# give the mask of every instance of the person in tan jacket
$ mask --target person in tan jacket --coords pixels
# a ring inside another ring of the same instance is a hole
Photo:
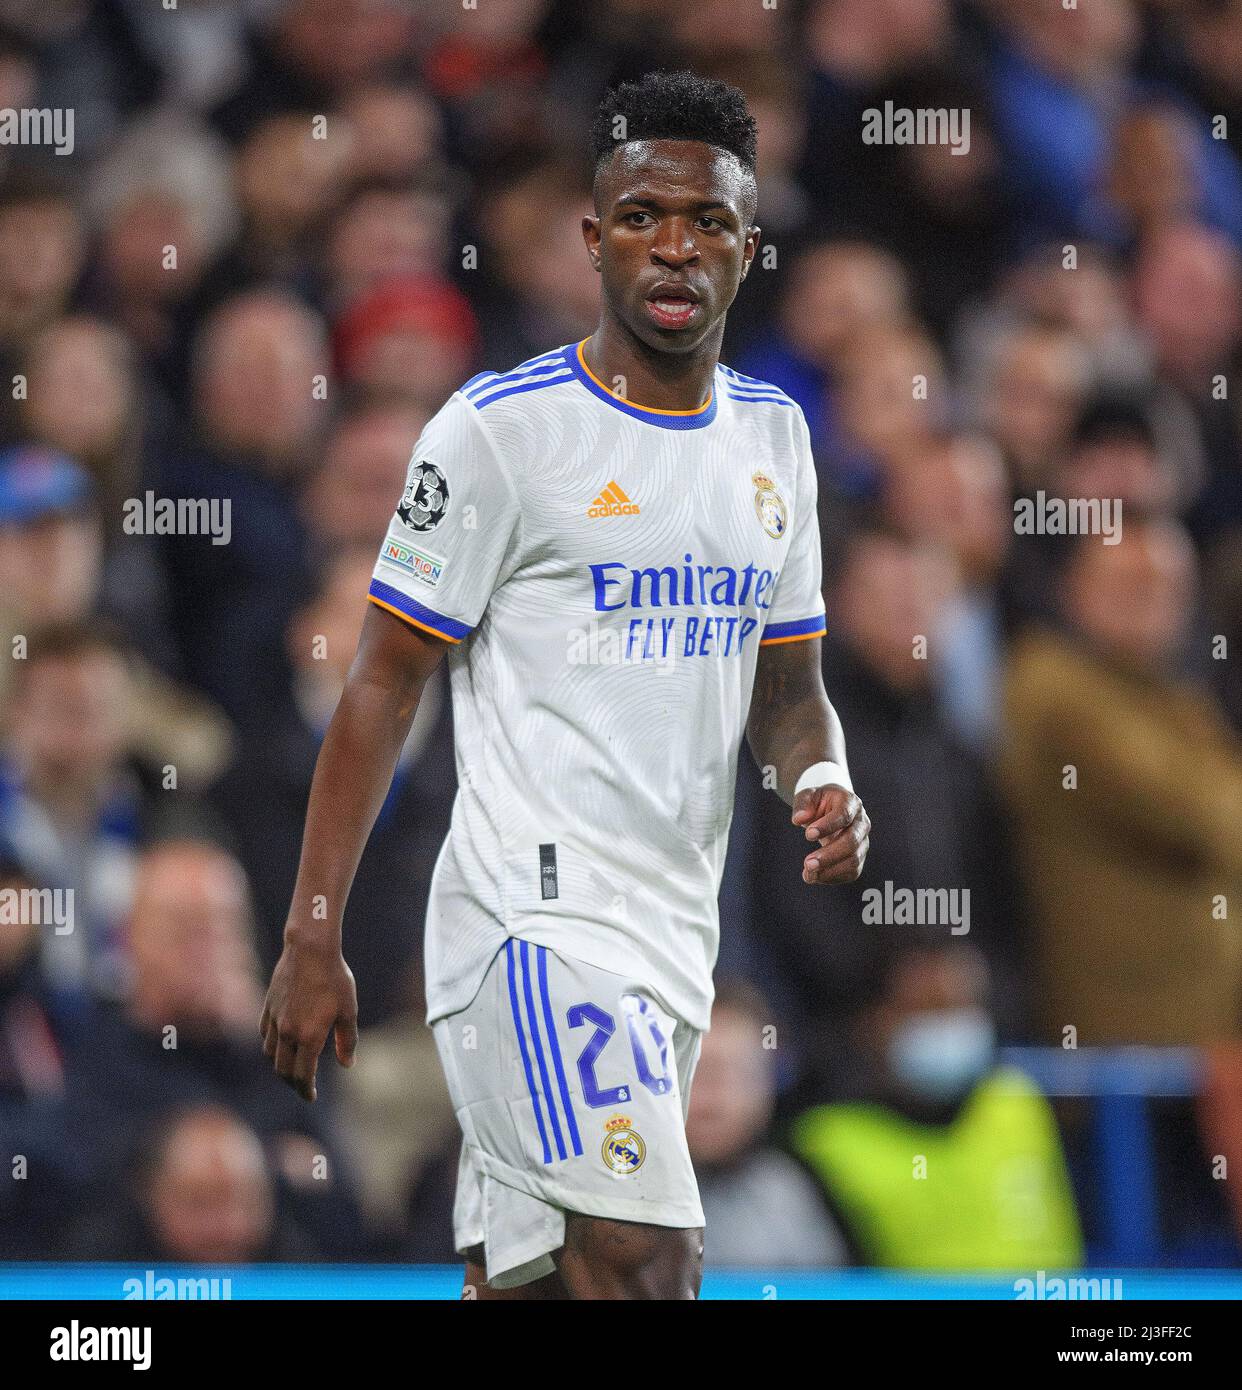
[[[1181,526],[1172,519],[1126,520],[1118,544],[1090,535],[1070,544],[1058,598],[1065,631],[1031,630],[1015,644],[1006,679],[1002,776],[1018,829],[1019,854],[1032,905],[1047,1040],[1064,1044],[1072,1027],[1079,1046],[1132,1043],[1200,1044],[1242,1037],[1242,745],[1209,695],[1178,676],[1174,665],[1188,637],[1196,583],[1194,550]]]

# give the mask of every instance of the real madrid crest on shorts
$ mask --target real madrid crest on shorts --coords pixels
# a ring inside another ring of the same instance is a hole
[[[774,539],[778,539],[784,534],[787,524],[787,511],[784,501],[777,490],[774,481],[762,473],[757,473],[752,476],[752,482],[756,488],[755,501],[756,512],[765,531]]]
[[[605,1123],[606,1136],[602,1146],[602,1156],[605,1164],[613,1172],[619,1175],[625,1175],[635,1172],[645,1160],[646,1146],[640,1135],[634,1130],[630,1118],[618,1114]]]
[[[420,461],[411,472],[397,512],[403,523],[415,531],[426,532],[434,529],[440,523],[447,509],[449,497],[446,480],[440,469],[430,462]]]

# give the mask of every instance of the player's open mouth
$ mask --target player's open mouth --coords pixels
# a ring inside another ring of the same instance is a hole
[[[688,298],[660,296],[646,301],[648,312],[658,326],[667,329],[674,329],[683,327],[690,322],[699,309],[699,303]]]

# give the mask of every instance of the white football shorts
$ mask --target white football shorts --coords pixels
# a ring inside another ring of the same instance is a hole
[[[512,937],[494,958],[476,996],[465,1009],[434,1022],[433,1030],[463,1138],[454,1214],[455,1243],[460,1252],[483,1245],[488,1282],[499,1289],[519,1285],[553,1272],[552,1254],[565,1243],[565,1212],[678,1228],[702,1228],[703,1214],[685,1135],[685,1111],[702,1035],[664,1009],[643,983]]]

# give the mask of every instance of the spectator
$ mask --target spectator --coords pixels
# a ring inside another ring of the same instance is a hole
[[[100,246],[88,277],[87,300],[92,308],[120,323],[135,344],[146,369],[167,401],[181,407],[188,348],[188,306],[205,270],[236,229],[236,211],[231,189],[231,174],[224,146],[197,122],[173,112],[151,114],[127,129],[120,143],[94,168],[88,202],[100,231]]]
[[[1224,526],[1242,523],[1242,437],[1234,406],[1223,389],[1242,340],[1242,259],[1237,248],[1218,233],[1189,223],[1169,225],[1152,234],[1139,249],[1133,276],[1136,316],[1151,345],[1160,377],[1169,388],[1170,406],[1190,413],[1206,460],[1208,478],[1191,519],[1197,537],[1210,538]]]
[[[1190,62],[1180,76],[1196,100],[1201,111],[1224,116],[1227,141],[1236,156],[1242,154],[1242,7],[1237,0],[1202,0],[1198,3],[1175,8],[1169,12]]]
[[[849,500],[872,500],[879,496],[888,477],[907,460],[920,454],[950,421],[949,382],[943,360],[934,343],[920,331],[909,327],[877,328],[860,334],[849,346],[843,358],[835,403],[837,433],[820,456],[821,479]]]
[[[1065,631],[1032,631],[1015,647],[1007,683],[1007,736],[1002,767],[1032,906],[1040,967],[1041,1022],[1046,1039],[1060,1042],[1071,1027],[1080,1045],[1195,1043],[1237,1037],[1242,996],[1242,939],[1219,907],[1242,888],[1242,746],[1206,693],[1190,687],[1178,675],[1178,660],[1189,629],[1196,577],[1194,555],[1184,531],[1175,521],[1127,518],[1120,542],[1105,545],[1098,536],[1078,537],[1066,560],[1058,597]]]
[[[209,318],[197,338],[193,381],[197,432],[190,446],[167,449],[158,466],[155,491],[161,498],[200,500],[229,508],[227,532],[160,535],[160,554],[171,597],[170,616],[182,675],[217,702],[242,727],[253,727],[287,687],[288,672],[279,658],[281,632],[307,590],[305,546],[296,493],[314,455],[326,412],[315,378],[328,372],[320,321],[309,309],[281,292],[256,291],[230,301]]]
[[[859,212],[874,219],[876,148],[862,142],[863,113],[891,97],[893,85],[906,74],[948,61],[956,45],[948,0],[817,0],[807,8],[803,34],[811,78],[808,136],[799,173],[823,217],[831,219],[833,232],[856,232]]]
[[[1074,1268],[1082,1262],[1082,1240],[1056,1123],[1048,1103],[1024,1074],[996,1062],[994,1026],[988,1011],[986,969],[978,952],[958,941],[903,949],[886,963],[873,1000],[859,1012],[852,1038],[871,1075],[860,1098],[817,1106],[798,1116],[792,1127],[793,1149],[817,1174],[844,1223],[860,1263],[898,1269],[994,1270]]]
[[[271,113],[292,109],[322,112],[332,109],[375,80],[401,71],[401,59],[410,49],[416,26],[416,14],[399,0],[287,0],[251,27],[248,60],[235,89],[217,108],[212,118],[229,140],[240,140],[255,124]]]
[[[334,1119],[328,1079],[326,1105],[308,1109],[274,1075],[268,1060],[254,1043],[262,1002],[254,956],[247,886],[239,865],[225,852],[204,841],[179,840],[157,844],[143,853],[136,870],[127,930],[134,971],[127,1000],[103,1008],[89,1044],[73,1058],[68,1101],[75,1142],[91,1164],[95,1205],[123,1189],[128,1136],[140,1125],[174,1105],[223,1105],[243,1118],[263,1140],[281,1184],[281,1209],[302,1224],[318,1249],[341,1257],[362,1253],[352,1189],[333,1135]]]
[[[1168,226],[1193,218],[1199,207],[1199,190],[1195,167],[1195,127],[1189,116],[1178,108],[1151,103],[1132,108],[1119,123],[1108,179],[1111,198],[1117,207],[1122,235],[1131,242],[1153,235]]]
[[[95,506],[95,490],[88,474],[73,460],[50,449],[25,446],[0,451],[0,592],[5,612],[4,636],[11,654],[11,639],[32,624],[67,621],[82,616],[83,595],[89,606],[98,589],[103,549],[103,528]]]
[[[71,913],[66,923],[57,922],[54,896],[30,879],[10,851],[0,852],[0,1014],[0,1104],[25,1103],[58,1098],[64,1093],[64,1042],[74,1029],[75,1019],[46,981],[41,962],[41,938],[63,925],[72,925]]]
[[[360,392],[396,397],[430,411],[435,409],[469,377],[476,350],[477,328],[468,303],[460,293],[445,281],[428,276],[387,279],[364,292],[344,309],[334,324],[333,341],[338,369],[343,380]]]
[[[806,138],[805,82],[802,74],[762,44],[748,54],[737,50],[709,58],[701,73],[742,89],[758,126],[757,178],[762,189],[762,219],[765,243],[781,242],[804,231],[811,213],[810,202],[796,175],[796,164]],[[685,11],[685,26],[702,32],[706,29],[700,14]],[[748,307],[739,297],[732,308],[729,324],[737,337],[733,314]]]
[[[279,1217],[274,1183],[260,1139],[242,1119],[224,1106],[205,1104],[174,1107],[159,1113],[139,1132],[126,1175],[126,1186],[119,1202],[80,1221],[70,1238],[71,1257],[196,1265],[236,1265],[313,1256],[313,1246],[288,1218]]]
[[[488,362],[519,361],[565,343],[580,341],[592,332],[599,310],[599,279],[586,256],[581,241],[581,217],[594,213],[590,185],[584,182],[582,166],[547,157],[522,167],[518,173],[498,178],[483,189],[478,216],[483,258],[481,330]],[[537,241],[543,253],[533,258],[523,249]]]
[[[86,316],[70,316],[58,320],[34,336],[26,363],[28,394],[19,416],[25,434],[54,450],[59,450],[87,467],[95,483],[105,520],[104,539],[110,548],[123,543],[123,503],[137,492],[140,479],[142,428],[137,372],[128,338],[113,326]]]
[[[148,645],[158,651],[162,644],[155,638],[161,603],[141,537],[119,544],[105,563],[103,548],[104,529],[90,478],[72,460],[45,449],[21,447],[0,452],[0,641],[10,654],[19,651],[13,644],[46,624],[85,624],[104,611],[121,623],[144,624]],[[220,712],[177,685],[132,651],[128,654],[132,701],[129,748],[153,767],[175,766],[181,787],[202,785],[219,771],[228,755],[230,732]],[[16,665],[0,665],[0,726],[11,718],[9,703]]]
[[[1060,384],[1068,378],[1073,385],[1073,395],[1062,411],[1076,403],[1075,398],[1094,385],[1132,387],[1148,383],[1152,368],[1151,354],[1134,321],[1127,283],[1115,258],[1096,244],[1049,244],[1038,247],[1004,268],[985,303],[967,307],[958,318],[954,352],[969,374],[986,368],[1002,342],[1022,328],[1035,326],[1068,334],[1077,342],[1086,361],[1055,373],[1053,380]]]
[[[10,732],[0,768],[0,833],[34,877],[51,887],[73,891],[73,930],[44,937],[43,964],[51,983],[58,989],[116,998],[127,989],[129,964],[124,922],[137,849],[154,813],[152,785],[128,757],[133,692],[122,644],[103,627],[69,622],[33,634],[23,659],[15,663]]]
[[[1158,417],[1167,426],[1168,416],[1158,416],[1155,397],[1142,390],[1103,389],[1084,402],[1067,448],[1032,496],[1025,497],[1029,517],[1042,514],[1041,493],[1064,504],[1085,503],[1108,508],[1113,528],[1121,528],[1127,515],[1174,512],[1187,487],[1186,474],[1178,472],[1178,439],[1157,426]],[[1055,615],[1055,569],[1065,541],[1065,530],[1025,522],[1012,547],[1002,586],[1009,622],[1016,626],[1032,618],[1045,621]],[[1100,510],[1101,526],[1106,514]]]
[[[385,1021],[362,1031],[354,1065],[340,1077],[342,1139],[355,1163],[364,1212],[379,1248],[399,1259],[420,1262],[456,1259],[448,1213],[452,1203],[460,1149],[460,1134],[432,1035],[426,1025],[421,961],[410,961],[391,989],[393,1012]]]
[[[744,981],[717,980],[710,1031],[704,1037],[687,1114],[687,1135],[706,1220],[704,1261],[707,1268],[736,1266],[769,1269],[844,1264],[845,1249],[812,1179],[771,1142],[770,1128],[775,1102],[775,1026],[770,1009],[755,989]],[[773,1035],[769,1046],[764,1031]]]
[[[385,282],[407,277],[444,275],[450,268],[448,254],[451,205],[445,193],[430,184],[412,187],[403,183],[391,184],[379,180],[356,187],[338,208],[331,227],[325,267],[332,304],[342,307]]]
[[[0,187],[0,371],[8,389],[0,394],[0,442],[11,443],[17,434],[15,401],[21,393],[11,390],[20,363],[36,332],[49,325],[67,306],[82,271],[85,248],[85,230],[81,212],[66,191],[52,183],[16,178]]]
[[[351,177],[355,182],[412,180],[438,167],[443,157],[444,123],[441,111],[425,92],[412,85],[376,83],[356,90],[342,105],[352,135],[349,168]]]
[[[54,897],[29,877],[8,850],[0,850],[0,1151],[9,1165],[20,1157],[23,1167],[10,1169],[0,1187],[0,1258],[50,1258],[58,1254],[79,1178],[65,1126],[64,1102],[67,1043],[89,1030],[89,1016],[72,1008],[49,984],[41,967],[41,937],[58,929]]]
[[[233,170],[241,227],[218,251],[196,291],[191,313],[199,321],[233,294],[265,285],[278,285],[313,304],[319,289],[315,245],[322,233],[326,212],[341,192],[350,156],[351,139],[348,127],[337,119],[316,129],[317,112],[290,110],[264,118],[244,139]]]
[[[978,364],[979,379],[971,394],[974,419],[1002,450],[1013,491],[1032,493],[1048,481],[1052,467],[1065,448],[1089,384],[1091,368],[1089,352],[1072,332],[1022,322],[1000,333]]]
[[[908,291],[903,271],[896,259],[865,242],[831,241],[813,245],[797,256],[779,302],[778,333],[749,344],[738,362],[738,369],[781,387],[802,405],[817,455],[827,448],[837,428],[833,395],[851,347],[866,331],[900,327],[911,320]]]
[[[956,578],[950,560],[937,548],[911,541],[890,525],[868,519],[844,542],[828,595],[829,631],[824,650],[824,679],[849,735],[850,775],[878,828],[860,880],[824,896],[798,881],[801,846],[788,838],[788,808],[769,796],[760,807],[752,871],[757,907],[755,933],[777,965],[797,1020],[808,1029],[809,1070],[804,1083],[815,1096],[832,1091],[851,1054],[840,1031],[873,967],[879,938],[866,895],[885,892],[885,883],[909,889],[970,888],[970,935],[987,951],[997,976],[997,1008],[1006,1037],[1020,1035],[1025,1024],[1022,960],[1024,942],[1004,829],[991,786],[980,763],[949,732],[940,714],[921,640],[936,630]],[[954,924],[943,922],[939,928],[948,936]]]
[[[932,642],[937,654],[931,667],[946,720],[960,740],[984,758],[991,753],[999,734],[1001,673],[1003,664],[1003,617],[997,583],[1014,533],[1003,462],[998,450],[985,438],[947,435],[891,474],[886,493],[887,511],[907,535],[943,547],[953,558],[958,580],[938,622]]]
[[[393,499],[401,494],[413,447],[430,417],[427,412],[401,400],[362,402],[344,412],[335,423],[319,470],[308,484],[304,495],[307,521],[318,547],[333,550],[357,546],[379,548],[393,513]]]
[[[505,5],[475,12],[455,9],[444,11],[422,66],[430,91],[442,102],[455,135],[455,156],[478,172],[537,147],[553,132],[553,115],[542,88],[547,64],[535,37],[549,0],[510,0]]]
[[[1141,246],[1135,267],[1134,282],[1135,304],[1139,323],[1151,340],[1158,370],[1169,380],[1198,399],[1210,389],[1210,374],[1225,362],[1237,346],[1242,328],[1242,269],[1237,252],[1221,236],[1186,221],[1161,229]]]

